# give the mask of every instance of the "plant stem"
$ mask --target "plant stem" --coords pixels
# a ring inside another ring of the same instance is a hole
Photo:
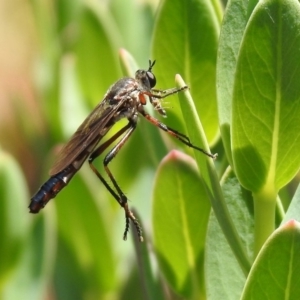
[[[255,224],[255,234],[254,249],[254,253],[255,257],[256,257],[261,248],[269,236],[271,235],[275,228],[275,214],[277,194],[275,191],[271,191],[266,189],[264,189],[258,193],[253,194],[254,200]]]

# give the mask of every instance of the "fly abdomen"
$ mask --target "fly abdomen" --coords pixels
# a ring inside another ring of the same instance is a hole
[[[65,187],[76,172],[77,170],[72,167],[70,167],[53,176],[41,186],[37,193],[31,198],[31,202],[29,206],[30,212],[33,213],[37,213],[53,198]]]

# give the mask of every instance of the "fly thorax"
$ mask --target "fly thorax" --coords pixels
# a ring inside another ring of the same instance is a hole
[[[113,120],[115,123],[124,118],[130,118],[136,113],[137,109],[135,106],[126,106],[119,110],[115,115]]]

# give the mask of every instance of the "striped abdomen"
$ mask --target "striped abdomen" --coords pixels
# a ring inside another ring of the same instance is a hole
[[[31,202],[29,206],[30,212],[33,213],[37,213],[41,210],[40,209],[44,208],[48,201],[55,197],[68,183],[77,171],[78,170],[71,166],[70,167],[53,176],[41,186],[37,193],[31,198]]]

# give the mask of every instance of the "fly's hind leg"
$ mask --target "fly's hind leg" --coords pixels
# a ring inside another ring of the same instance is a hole
[[[122,191],[108,167],[108,165],[117,154],[122,147],[136,128],[136,117],[129,119],[129,123],[125,126],[106,142],[98,147],[94,152],[90,155],[89,160],[90,167],[107,189],[123,208],[125,212],[126,225],[125,228],[123,239],[126,240],[129,229],[129,220],[132,220],[136,228],[138,236],[140,241],[143,241],[143,239],[141,227],[138,222],[134,215],[130,210],[128,206],[127,198]],[[121,139],[108,153],[103,160],[104,168],[112,183],[115,189],[115,190],[111,187],[95,167],[92,163],[104,150],[118,138],[123,134],[125,135]]]

